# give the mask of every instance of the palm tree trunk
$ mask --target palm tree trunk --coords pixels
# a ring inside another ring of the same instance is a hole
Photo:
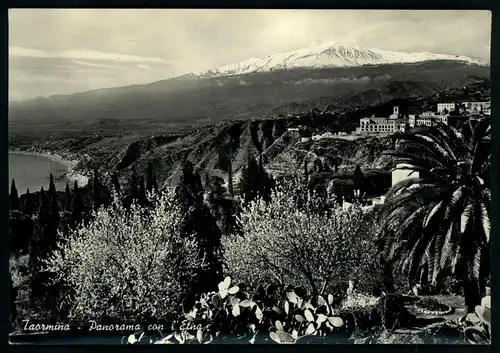
[[[477,280],[468,280],[464,282],[464,296],[467,313],[472,313],[475,311],[475,307],[481,303],[481,297],[479,284]]]

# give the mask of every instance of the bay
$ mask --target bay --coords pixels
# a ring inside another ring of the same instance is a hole
[[[17,190],[20,195],[26,193],[27,187],[32,192],[39,191],[42,186],[48,191],[50,177],[50,173],[53,173],[55,185],[58,191],[63,191],[66,185],[67,179],[65,177],[71,166],[71,162],[67,161],[55,156],[45,155],[32,153],[14,152],[9,152],[9,178],[8,187],[10,192],[10,186],[13,178],[15,181]]]

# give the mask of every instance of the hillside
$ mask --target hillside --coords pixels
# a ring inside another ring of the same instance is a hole
[[[335,170],[335,161],[341,161],[337,168],[342,172],[352,171],[358,163],[366,171],[372,169],[384,169],[390,162],[379,154],[391,146],[390,138],[369,137],[350,140],[343,138],[332,138],[301,143],[298,132],[287,131],[287,128],[302,125],[317,133],[351,131],[358,125],[359,119],[374,114],[378,116],[387,116],[392,113],[393,106],[398,105],[402,113],[418,114],[422,111],[435,109],[437,102],[451,100],[485,100],[490,99],[491,82],[487,79],[470,85],[437,93],[427,97],[401,98],[389,100],[383,103],[362,108],[345,109],[335,113],[322,113],[317,109],[300,116],[244,121],[231,121],[202,127],[183,134],[162,134],[144,137],[135,134],[121,135],[104,135],[94,134],[87,136],[82,133],[77,137],[56,138],[42,141],[28,137],[11,135],[8,143],[11,148],[27,149],[33,146],[43,150],[65,152],[70,159],[78,157],[83,161],[78,168],[87,171],[95,167],[106,173],[117,169],[125,185],[132,170],[142,174],[146,170],[148,163],[152,164],[160,182],[175,182],[176,178],[175,172],[182,161],[186,158],[194,162],[203,174],[218,175],[226,179],[230,157],[233,165],[233,175],[237,178],[239,172],[249,156],[257,157],[261,150],[266,169],[275,176],[303,173],[304,159],[307,159],[308,167],[312,168],[315,160],[321,160],[328,170]]]
[[[306,69],[251,73],[239,75],[199,79],[190,77],[182,77],[156,82],[149,84],[99,90],[65,96],[57,96],[25,102],[12,102],[9,106],[9,131],[11,135],[33,136],[42,139],[57,139],[62,137],[100,134],[111,136],[134,134],[144,136],[169,133],[185,133],[197,128],[229,120],[244,120],[254,117],[268,117],[303,113],[314,108],[333,112],[345,109],[375,105],[395,98],[427,96],[453,88],[458,88],[489,77],[489,67],[440,60],[421,63],[332,68]]]
[[[239,122],[230,123],[211,128],[203,129],[173,141],[160,144],[153,138],[143,141],[142,146],[131,152],[131,146],[116,155],[116,159],[110,161],[124,178],[122,179],[125,184],[132,169],[141,174],[145,173],[148,163],[152,164],[160,182],[168,184],[177,182],[179,167],[183,160],[187,159],[193,162],[205,178],[205,173],[222,177],[227,180],[230,159],[233,167],[233,174],[237,180],[240,171],[246,164],[249,157],[258,158],[259,151],[262,151],[264,164],[269,173],[278,176],[303,173],[304,158],[312,170],[315,159],[321,159],[326,170],[334,171],[335,167],[332,157],[339,156],[342,162],[339,167],[339,171],[353,170],[356,164],[360,164],[366,169],[385,168],[389,161],[380,153],[391,146],[390,138],[364,138],[351,141],[339,139],[327,139],[302,143],[297,132],[285,130],[284,124],[279,121],[265,120],[267,121]]]

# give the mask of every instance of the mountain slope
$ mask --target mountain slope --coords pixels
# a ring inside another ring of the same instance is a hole
[[[484,65],[488,65],[488,63],[475,59],[463,56],[430,53],[428,52],[414,53],[390,51],[372,48],[361,48],[357,46],[352,46],[328,42],[312,48],[302,49],[276,54],[261,58],[253,58],[240,62],[223,66],[217,69],[194,74],[195,77],[215,77],[246,74],[256,72],[266,72],[280,70],[287,70],[301,68],[312,68],[353,67],[367,65],[400,64],[403,63],[416,63],[430,61],[443,60],[461,62],[465,64]]]
[[[490,77],[489,67],[465,64],[460,62],[439,60],[421,63],[316,69],[298,69],[199,79],[179,78],[160,81],[149,84],[107,89],[9,104],[9,133],[18,134],[57,138],[71,134],[106,134],[110,135],[135,133],[146,135],[177,132],[186,132],[210,124],[216,124],[221,121],[257,117],[269,117],[281,114],[300,114],[315,108],[332,111],[372,105],[395,98],[411,96],[426,96],[452,88],[458,88]]]
[[[233,170],[233,174],[236,180],[249,158],[257,158],[261,150],[267,171],[276,176],[290,175],[303,172],[304,158],[311,169],[316,159],[320,159],[328,170],[334,169],[330,156],[339,156],[343,160],[339,170],[353,170],[356,164],[360,164],[365,168],[385,168],[389,161],[381,152],[388,148],[392,142],[390,138],[368,137],[353,141],[338,139],[328,139],[301,143],[299,133],[286,130],[286,122],[281,120],[266,120],[262,121],[233,122],[214,127],[208,127],[184,136],[174,141],[160,141],[156,138],[149,138],[133,148],[130,146],[115,154],[107,163],[108,168],[116,168],[124,184],[128,182],[132,169],[139,174],[146,174],[147,166],[151,164],[161,184],[172,185],[178,181],[181,163],[186,159],[192,161],[205,181],[205,175],[222,177],[227,182],[230,159]]]

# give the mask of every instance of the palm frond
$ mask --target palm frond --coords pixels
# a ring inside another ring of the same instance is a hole
[[[452,250],[453,250],[452,241],[452,235],[454,231],[454,224],[452,223],[449,227],[440,250],[441,252],[440,260],[439,262],[441,270],[444,270],[446,266],[450,261],[450,260],[453,255]]]
[[[473,212],[474,207],[473,203],[468,203],[461,215],[460,220],[461,224],[460,228],[460,232],[463,234],[465,232],[466,228],[468,225]]]
[[[488,209],[483,201],[479,201],[480,209],[480,213],[479,213],[486,241],[488,244],[490,240],[490,233],[491,229],[490,216],[488,210]]]

